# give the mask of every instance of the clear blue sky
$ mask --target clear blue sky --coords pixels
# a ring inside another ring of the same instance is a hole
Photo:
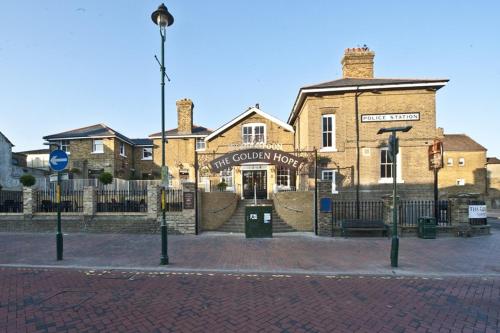
[[[165,3],[175,18],[175,24],[167,29],[166,60],[167,71],[172,80],[166,87],[167,109],[167,128],[176,127],[175,100],[187,97],[195,102],[195,123],[215,129],[258,101],[263,110],[283,120],[287,119],[299,88],[305,85],[339,78],[341,74],[340,60],[345,48],[366,44],[376,52],[375,73],[376,77],[449,78],[451,82],[437,94],[437,123],[448,133],[466,133],[487,148],[489,156],[500,156],[500,38],[500,1],[309,1],[287,0],[217,1],[172,0]],[[42,148],[42,136],[97,123],[104,123],[130,137],[144,137],[160,129],[160,101],[159,68],[153,56],[159,54],[160,36],[149,15],[161,2],[148,0],[110,1],[94,0],[36,1],[0,1],[0,130],[14,142],[16,151]]]

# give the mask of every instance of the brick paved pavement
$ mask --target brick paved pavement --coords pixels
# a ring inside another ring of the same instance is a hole
[[[461,332],[498,332],[500,328],[500,277],[465,278],[455,277],[439,278],[409,277],[276,275],[254,274],[93,271],[0,268],[0,332],[222,332]]]
[[[390,247],[390,238],[338,238],[320,237],[304,234],[297,236],[280,236],[273,239],[246,239],[242,236],[209,234],[198,236],[169,236],[169,252],[171,265],[163,269],[174,270],[193,270],[286,273],[332,273],[355,274],[466,275],[500,275],[500,221],[491,219],[492,235],[470,238],[442,237],[435,240],[427,240],[410,237],[401,239],[399,263],[400,267],[395,270],[391,269],[389,257]],[[9,265],[30,266],[28,265],[115,268],[120,267],[159,270],[160,239],[158,235],[87,234],[69,234],[64,237],[64,260],[60,262],[55,261],[55,235],[44,233],[33,234],[11,233],[0,233],[0,266]]]

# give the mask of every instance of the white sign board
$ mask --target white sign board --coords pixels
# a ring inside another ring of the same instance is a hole
[[[50,177],[50,182],[57,182],[57,174],[51,174]],[[62,175],[61,173],[61,180],[69,180],[69,175],[67,173],[63,173]]]
[[[365,114],[361,116],[361,121],[364,122],[381,122],[404,121],[416,121],[420,120],[420,113],[416,112],[418,113],[405,113],[383,114]]]
[[[270,223],[271,223],[271,214],[269,213],[264,213],[264,222],[265,224]]]
[[[486,205],[469,205],[469,218],[478,219],[486,219],[487,217],[487,210]]]

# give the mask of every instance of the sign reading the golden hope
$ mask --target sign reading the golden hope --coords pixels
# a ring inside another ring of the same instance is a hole
[[[231,167],[245,163],[254,163],[261,162],[282,166],[290,169],[297,170],[302,164],[307,163],[307,159],[290,154],[283,151],[264,149],[249,149],[245,150],[242,150],[231,152],[211,161],[210,165],[213,172],[217,172]]]

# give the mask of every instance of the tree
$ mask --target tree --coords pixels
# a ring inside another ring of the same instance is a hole
[[[100,174],[99,177],[100,182],[105,185],[111,184],[113,181],[113,177],[111,173],[107,172],[104,172]]]
[[[217,184],[217,187],[219,191],[224,192],[227,186],[227,185],[223,179],[221,182]]]
[[[21,184],[26,187],[30,187],[34,185],[36,182],[36,181],[35,177],[30,174],[25,174],[21,176],[20,179]]]

